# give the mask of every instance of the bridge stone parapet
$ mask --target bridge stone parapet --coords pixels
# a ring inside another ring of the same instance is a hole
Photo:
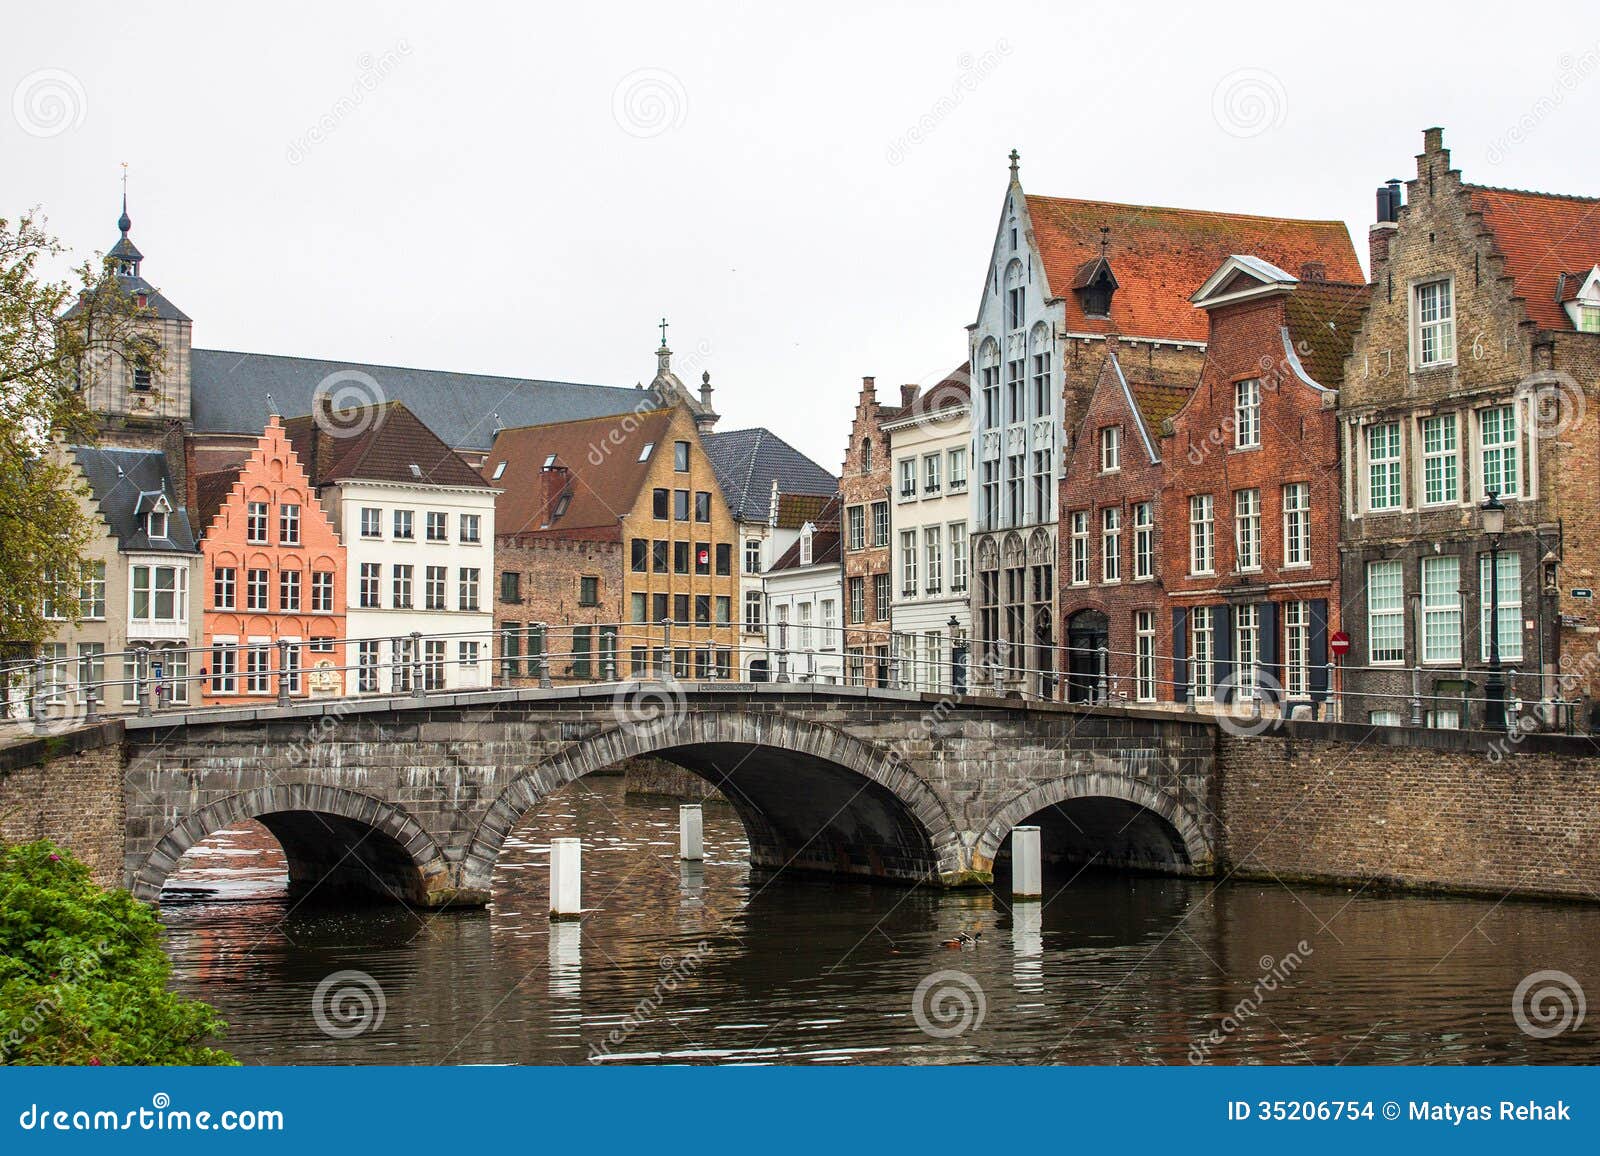
[[[1100,843],[1071,850],[1110,861],[1205,874],[1214,867],[1214,724],[1165,712],[1102,710],[980,697],[952,698],[889,690],[776,684],[658,684],[644,683],[310,703],[284,708],[203,711],[127,722],[125,876],[137,895],[153,901],[182,853],[213,831],[247,818],[259,818],[283,843],[294,886],[356,889],[424,905],[484,903],[501,845],[523,816],[569,782],[644,754],[678,764],[714,783],[742,817],[756,867],[951,886],[989,882],[1010,828],[1042,810],[1059,816],[1069,843],[1091,829]]]

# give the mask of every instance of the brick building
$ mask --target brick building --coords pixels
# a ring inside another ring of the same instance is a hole
[[[678,677],[707,677],[714,660],[717,678],[730,678],[738,647],[732,613],[739,580],[734,570],[735,524],[702,444],[695,413],[680,399],[651,390],[640,393],[642,408],[629,415],[500,430],[484,466],[486,480],[504,490],[497,500],[497,582],[495,608],[500,678],[509,683],[537,678],[536,657],[548,650],[553,679],[596,680],[614,668],[619,678],[670,670]]]
[[[1163,424],[1189,397],[1193,379],[1186,369],[1175,375],[1136,355],[1125,365],[1118,335],[1107,334],[1098,379],[1080,410],[1081,422],[1068,442],[1060,500],[1062,510],[1060,592],[1064,654],[1059,668],[1066,676],[1066,697],[1072,701],[1124,698],[1153,703],[1159,696],[1158,657],[1168,653],[1158,536],[1166,530],[1161,511]],[[1002,571],[1010,582],[1011,564],[1002,558]]]
[[[852,423],[839,483],[843,513],[843,548],[845,680],[852,685],[888,685],[891,679],[891,610],[890,491],[893,467],[889,434],[882,427],[900,415],[902,409],[878,403],[873,377],[864,377]]]
[[[335,641],[345,637],[346,553],[332,522],[325,514],[278,417],[273,416],[247,458],[235,466],[198,475],[194,482],[201,529],[203,644],[208,650],[209,678],[203,685],[205,705],[240,705],[273,697],[285,683],[291,696],[344,693],[346,656]]]
[[[1295,275],[1253,256],[1235,255],[1225,261],[1192,298],[1209,319],[1205,362],[1197,388],[1167,424],[1159,554],[1161,577],[1171,611],[1159,628],[1170,640],[1171,663],[1162,661],[1163,697],[1184,701],[1191,686],[1197,703],[1248,701],[1258,695],[1269,704],[1327,701],[1329,632],[1339,629],[1339,436],[1335,408],[1344,365],[1366,299],[1366,284],[1328,283],[1315,265]]]
[[[1518,671],[1509,691],[1513,701],[1578,700],[1577,720],[1592,725],[1600,616],[1592,593],[1600,573],[1600,463],[1595,450],[1600,401],[1600,200],[1470,185],[1451,166],[1441,129],[1426,129],[1413,180],[1380,188],[1378,220],[1371,229],[1372,285],[1366,313],[1347,364],[1341,402],[1345,520],[1342,531],[1345,620],[1353,643],[1345,678],[1347,717],[1390,726],[1414,722],[1443,728],[1481,725],[1493,622],[1502,666]],[[1492,547],[1484,531],[1481,506],[1492,492],[1506,507],[1498,558],[1499,607],[1490,607]],[[1540,713],[1547,722],[1564,721],[1548,706]]]
[[[1206,322],[1188,298],[1231,253],[1251,253],[1291,270],[1318,263],[1333,280],[1360,281],[1360,269],[1345,226],[1337,221],[1294,220],[1039,196],[1024,194],[1014,153],[976,321],[970,328],[970,353],[974,376],[974,502],[971,546],[976,580],[973,605],[977,664],[1001,663],[1013,687],[1052,693],[1057,662],[1058,584],[1052,569],[1062,564],[1066,544],[1058,539],[1060,462],[1074,451],[1066,437],[1079,429],[1089,396],[1101,380],[1108,334],[1121,334],[1119,361],[1125,375],[1136,370],[1162,382],[1197,381],[1206,337]],[[1075,505],[1098,505],[1079,496]]]

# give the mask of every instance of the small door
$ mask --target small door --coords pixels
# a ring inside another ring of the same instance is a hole
[[[1108,645],[1108,621],[1104,613],[1096,610],[1082,610],[1072,615],[1067,623],[1068,667],[1068,702],[1089,702],[1095,699],[1103,676],[1106,672],[1102,669],[1102,649]]]

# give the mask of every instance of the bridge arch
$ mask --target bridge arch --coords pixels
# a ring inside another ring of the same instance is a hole
[[[516,776],[491,804],[473,835],[461,872],[462,891],[488,895],[494,867],[504,841],[522,818],[560,788],[590,773],[633,757],[657,757],[688,769],[716,785],[745,823],[753,866],[858,875],[902,882],[956,880],[965,869],[961,837],[941,797],[894,752],[838,729],[777,712],[672,711],[655,724],[620,725],[575,743]]]
[[[1070,824],[1087,840],[1095,839],[1097,831],[1084,829],[1102,825],[1114,827],[1119,839],[1104,861],[1112,865],[1151,868],[1182,874],[1205,874],[1214,866],[1214,853],[1209,838],[1195,815],[1172,795],[1118,769],[1074,773],[1049,780],[1011,798],[993,811],[974,847],[974,869],[988,870],[1014,827],[1035,815],[1060,808],[1064,818],[1071,819],[1074,803],[1084,807],[1083,822]]]
[[[137,898],[157,903],[164,883],[183,854],[212,833],[248,819],[263,823],[282,846],[289,868],[291,889],[314,886],[334,891],[369,893],[381,898],[435,906],[449,900],[451,871],[440,846],[403,807],[339,787],[298,783],[267,786],[229,795],[188,815],[161,838],[134,875],[131,890]]]

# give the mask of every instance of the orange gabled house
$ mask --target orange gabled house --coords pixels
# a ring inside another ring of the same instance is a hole
[[[207,664],[202,685],[206,705],[246,705],[276,698],[282,677],[292,698],[342,694],[344,660],[345,602],[346,550],[315,494],[277,416],[272,416],[252,451],[237,465],[197,475],[194,485],[200,523],[204,528],[200,598]]]

